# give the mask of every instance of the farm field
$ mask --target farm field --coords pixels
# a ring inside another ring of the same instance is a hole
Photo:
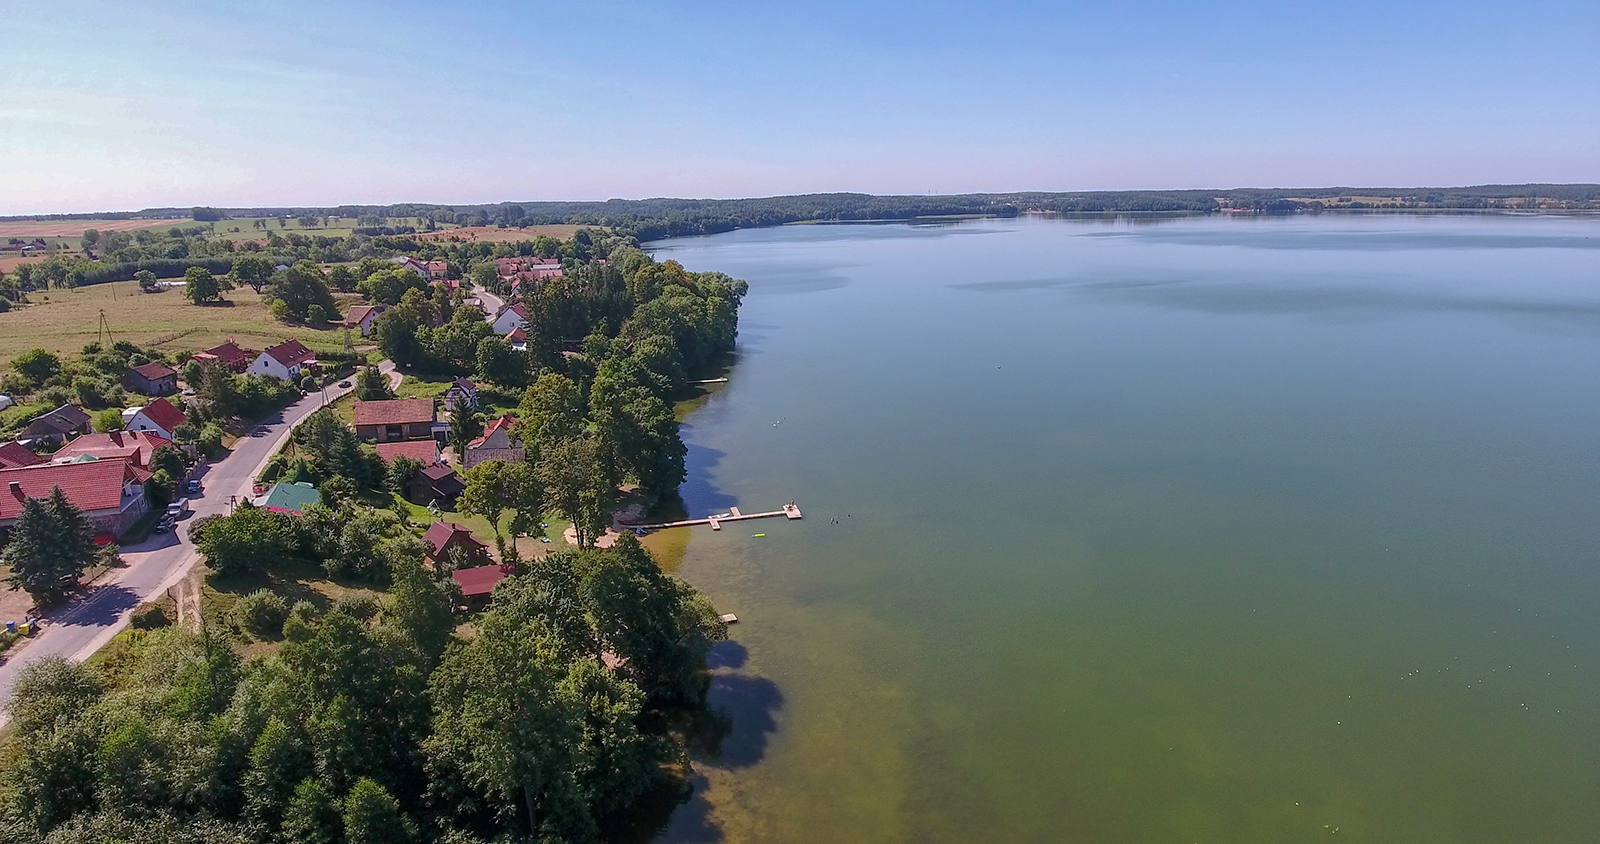
[[[558,239],[569,239],[578,229],[585,228],[600,230],[604,227],[561,224],[554,224],[516,228],[502,228],[494,226],[474,226],[445,229],[429,233],[421,233],[412,236],[418,240],[455,240],[497,243],[526,240],[543,235]]]
[[[75,354],[98,336],[99,314],[104,311],[115,337],[173,352],[208,348],[233,337],[243,346],[257,350],[287,338],[296,338],[314,350],[333,351],[343,349],[344,329],[318,329],[286,325],[272,318],[264,298],[247,288],[226,292],[231,305],[199,307],[189,303],[176,288],[159,294],[141,293],[133,281],[63,290],[53,290],[29,294],[35,304],[0,314],[0,366],[6,366],[18,353],[40,347],[58,354]],[[342,310],[358,298],[353,294],[334,294]]]
[[[193,221],[186,218],[173,219],[92,220],[40,220],[6,221],[0,222],[0,240],[12,238],[78,238],[88,229],[123,232],[149,228],[193,225]]]

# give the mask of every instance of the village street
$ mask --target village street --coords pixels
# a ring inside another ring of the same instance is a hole
[[[200,558],[188,535],[188,528],[197,518],[228,513],[234,503],[250,498],[254,479],[289,436],[292,429],[325,404],[351,392],[353,387],[332,386],[307,395],[261,422],[248,436],[240,439],[226,458],[208,467],[200,477],[204,490],[191,498],[192,511],[171,532],[151,535],[145,542],[121,549],[126,566],[112,571],[77,600],[47,615],[41,630],[28,641],[20,643],[0,658],[0,701],[8,701],[19,670],[30,661],[49,655],[62,655],[77,661],[89,657],[127,625],[132,609],[181,581]],[[392,361],[384,361],[379,368],[396,387],[401,377]],[[0,727],[10,715],[0,711]]]

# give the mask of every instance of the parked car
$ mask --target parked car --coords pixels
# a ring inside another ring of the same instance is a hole
[[[190,480],[187,484],[186,490],[189,495],[194,495],[200,493],[202,488],[199,480]]]
[[[181,517],[189,508],[189,498],[180,498],[169,505],[163,518],[174,521]]]
[[[158,534],[165,533],[172,530],[173,522],[165,515],[152,527],[152,532]]]
[[[351,381],[347,380],[342,381],[337,385],[341,388],[349,388],[351,385]]]

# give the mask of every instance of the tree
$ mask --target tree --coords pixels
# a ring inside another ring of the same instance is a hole
[[[424,467],[421,461],[407,456],[398,456],[389,464],[387,476],[388,488],[396,494],[405,497],[413,480]]]
[[[549,504],[572,522],[580,547],[588,547],[609,523],[617,482],[596,441],[588,438],[557,441],[540,451],[536,471],[548,497]]]
[[[323,274],[316,264],[309,261],[298,261],[292,266],[274,275],[270,284],[268,294],[284,302],[288,316],[303,322],[311,319],[310,310],[312,305],[320,306],[324,315],[337,313],[337,307]]]
[[[340,809],[323,783],[315,777],[307,777],[298,784],[284,811],[279,840],[287,844],[338,844],[342,835],[342,819]]]
[[[263,256],[246,255],[235,259],[232,270],[232,274],[235,279],[249,286],[259,294],[272,277],[273,269],[273,263]]]
[[[485,517],[495,532],[498,549],[502,562],[510,559],[501,529],[501,522],[508,510],[512,513],[511,526],[513,533],[535,533],[544,503],[544,491],[538,477],[527,464],[488,460],[468,469],[464,477],[465,489],[457,502],[461,510]]]
[[[646,492],[658,500],[671,496],[686,477],[685,461],[686,449],[679,435],[679,425],[671,407],[649,385],[651,374],[631,358],[612,358],[600,366],[590,393],[591,418],[605,459],[613,465],[617,475],[632,475]]]
[[[381,785],[372,779],[364,777],[357,781],[345,799],[343,815],[344,839],[348,844],[403,844],[416,834],[410,821],[402,814],[398,801]]]
[[[311,757],[305,750],[304,736],[298,736],[278,717],[272,715],[250,751],[248,768],[242,783],[247,802],[246,816],[274,830],[283,822],[285,813],[296,795],[297,787],[311,771]]]
[[[115,408],[110,408],[96,412],[91,418],[92,425],[95,431],[101,433],[121,430],[123,426],[121,411]]]
[[[185,296],[196,305],[203,305],[221,300],[222,285],[210,271],[203,267],[195,266],[188,269],[185,273]]]
[[[426,349],[418,336],[419,332],[434,324],[436,315],[431,302],[420,291],[413,289],[405,292],[398,305],[389,309],[377,318],[374,323],[378,344],[384,355],[402,366],[413,367],[426,362]]]
[[[11,538],[0,558],[11,567],[9,582],[13,588],[22,588],[41,605],[48,605],[64,597],[67,583],[74,582],[97,557],[93,527],[57,485],[47,500],[28,498],[11,531]]]
[[[43,349],[34,349],[23,353],[13,360],[12,365],[14,370],[36,387],[41,386],[44,382],[58,373],[61,367],[60,359],[55,355]]]
[[[585,408],[581,391],[576,383],[559,373],[547,372],[539,377],[525,393],[519,406],[518,433],[529,448],[539,450],[550,444],[582,436],[586,429]]]
[[[385,623],[400,631],[414,646],[428,668],[432,668],[442,656],[451,639],[456,621],[453,613],[456,597],[452,580],[432,577],[425,567],[420,543],[413,541],[406,544],[396,543],[391,549],[389,598],[384,610]]]
[[[211,415],[218,417],[227,417],[235,411],[239,396],[234,374],[219,362],[201,364],[201,373],[198,385],[195,385],[199,401]]]
[[[375,366],[365,366],[357,374],[355,385],[356,399],[362,401],[372,401],[392,399],[396,397],[389,386],[387,377]]]
[[[348,266],[340,265],[332,268],[329,273],[328,282],[331,287],[340,292],[351,292],[355,290],[357,285],[357,278]]]
[[[450,409],[450,439],[458,458],[464,459],[467,447],[471,441],[482,435],[484,428],[481,415],[464,401],[459,401]]]
[[[158,288],[158,278],[151,270],[139,270],[134,273],[134,279],[142,291],[147,292],[155,292]]]
[[[55,655],[47,655],[26,664],[19,670],[7,709],[12,724],[23,737],[31,737],[53,729],[61,722],[75,720],[97,702],[104,691],[100,676],[92,666]]]
[[[244,572],[263,571],[280,564],[295,551],[295,541],[286,516],[245,504],[228,515],[191,530],[191,536],[211,569],[225,576]]]
[[[476,352],[476,371],[480,377],[506,387],[521,387],[527,383],[528,369],[525,359],[503,337],[489,336],[479,341]]]

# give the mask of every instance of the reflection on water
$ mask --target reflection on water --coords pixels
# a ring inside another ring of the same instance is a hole
[[[792,226],[657,243],[658,256],[748,279],[738,364],[687,418],[689,514],[799,502],[808,518],[679,535],[683,575],[742,620],[712,656],[714,718],[694,752],[698,785],[659,835],[659,841],[1290,842],[1339,839],[1418,842],[1587,841],[1600,818],[1600,566],[1600,380],[1599,219],[1328,215],[1290,218],[1014,219],[947,224]]]

